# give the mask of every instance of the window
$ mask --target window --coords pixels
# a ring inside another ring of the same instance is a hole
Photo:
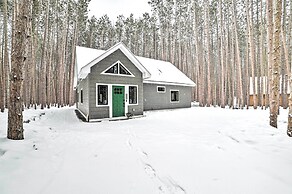
[[[131,74],[124,66],[120,64],[119,66],[119,70],[120,74],[127,75],[131,75]]]
[[[80,103],[83,103],[83,89],[81,89],[80,92]]]
[[[102,73],[106,74],[114,74],[126,76],[133,76],[133,74],[119,61],[117,62],[113,65],[107,69]]]
[[[137,94],[138,90],[137,92],[137,86],[129,86],[129,104],[137,104],[138,103],[137,100]]]
[[[166,89],[165,86],[157,86],[157,92],[160,93],[165,93]]]
[[[179,102],[179,91],[171,91],[171,102]]]
[[[123,94],[123,89],[121,88],[114,88],[114,94]]]
[[[115,64],[115,65],[109,68],[105,73],[116,74],[118,74],[118,64]]]
[[[97,103],[98,101],[97,105],[108,105],[108,86],[106,85],[98,85],[97,88]]]

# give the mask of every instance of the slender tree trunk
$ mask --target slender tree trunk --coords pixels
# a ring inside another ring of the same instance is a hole
[[[3,81],[4,85],[3,89],[4,93],[4,99],[5,107],[8,108],[9,104],[8,96],[9,98],[9,72],[10,74],[9,62],[8,43],[8,10],[7,5],[8,7],[7,0],[3,0],[4,17],[2,18],[4,19],[3,24],[4,22],[3,28],[4,44],[4,48],[3,63],[4,61],[3,68],[4,66],[3,71]],[[12,25],[12,34],[13,32],[14,26],[14,22]],[[14,14],[12,15],[14,16]],[[12,18],[14,19],[16,18]],[[12,42],[13,44],[13,41]]]
[[[4,97],[5,97],[4,93],[4,89],[3,85],[4,87],[3,72],[3,67],[2,58],[0,61],[0,111],[3,112],[4,112],[5,107],[4,104]],[[2,49],[0,49],[1,52],[0,53],[2,53]]]
[[[270,100],[270,90],[271,76],[272,50],[272,46],[273,38],[272,40],[273,32],[273,17],[272,13],[273,11],[271,6],[273,5],[268,1],[266,1],[266,22],[267,34],[266,32],[267,38],[266,36],[267,48],[265,53],[266,57],[267,55],[266,60],[267,58],[265,71],[266,77],[266,81],[265,104],[265,108],[266,110],[269,106]],[[269,17],[270,16],[272,17]]]
[[[210,39],[209,22],[209,0],[207,0],[205,3],[205,32],[206,40],[207,58],[206,60],[207,64],[207,106],[210,106],[212,103],[212,93],[211,76],[211,56]]]
[[[5,93],[6,95],[5,86],[5,81],[6,83],[5,76],[4,58],[4,52],[5,46],[4,48],[3,44],[5,41],[5,33],[8,33],[6,32],[4,27],[3,29],[2,39],[1,36],[0,35],[1,40],[2,40],[0,46],[0,80],[0,111],[3,112],[4,112],[5,106]],[[3,3],[3,10],[4,10],[3,14],[5,15],[7,14],[7,10],[6,12],[5,9],[7,6],[7,0],[4,0]],[[3,25],[4,26],[5,26],[5,20],[4,18]]]
[[[273,62],[271,68],[272,66],[272,77],[270,107],[270,125],[273,127],[277,128],[277,119],[279,107],[279,79],[280,61],[281,63],[280,55],[281,49],[280,44],[280,40],[281,20],[281,12],[282,0],[277,0],[275,4],[274,23],[273,47]],[[269,1],[271,0],[268,0],[268,6],[270,6]]]
[[[289,62],[288,49],[286,43],[286,41],[284,31],[282,26],[281,34],[283,46],[284,53],[286,66],[287,68],[287,72],[291,72],[288,75],[289,84],[290,88],[290,91],[292,91],[292,83],[291,70]],[[288,121],[287,132],[288,136],[292,137],[292,92],[290,92],[288,102],[289,108]]]
[[[76,53],[75,49],[77,41],[77,31],[78,27],[77,24],[77,20],[74,25],[73,44],[72,42],[72,55],[70,68],[69,83],[69,105],[73,105],[75,100],[74,97],[74,72],[76,57]]]
[[[233,9],[232,10],[234,30],[233,29],[235,41],[235,51],[236,55],[235,57],[236,61],[237,73],[237,81],[238,93],[239,105],[242,109],[243,105],[244,107],[243,102],[244,96],[243,92],[243,88],[242,83],[243,85],[242,78],[242,69],[240,53],[239,42],[239,40],[237,32],[236,12],[235,11],[236,7],[235,6],[235,0],[232,1],[233,5]]]
[[[45,13],[46,13],[45,19],[45,23],[43,39],[42,50],[41,62],[40,77],[40,82],[39,86],[40,98],[41,109],[43,109],[46,105],[47,100],[46,91],[47,82],[46,78],[47,74],[47,52],[48,34],[49,26],[49,12],[50,0],[47,0],[45,4],[46,5],[46,9]]]
[[[199,79],[200,75],[200,71],[199,54],[199,42],[198,38],[197,17],[197,9],[195,0],[193,2],[194,11],[193,14],[194,18],[193,23],[194,41],[195,41],[195,60],[196,74],[197,80],[196,91],[198,100],[200,104],[200,106],[202,102],[200,96],[201,98],[201,87],[200,80],[202,79]]]
[[[220,54],[221,72],[221,101],[220,105],[222,109],[223,108],[226,106],[225,102],[226,102],[225,98],[226,94],[225,83],[225,52],[226,54],[224,47],[224,37],[225,37],[223,28],[223,22],[222,5],[222,0],[220,0],[219,3],[219,15],[220,33]]]
[[[54,41],[52,39],[53,35],[52,33],[49,37],[49,41],[50,40],[48,44],[48,49],[47,64],[46,71],[47,69],[46,76],[47,83],[46,96],[47,96],[46,100],[46,104],[48,108],[50,108],[52,103],[52,93],[51,95],[52,88],[51,83],[52,85],[51,73],[52,75],[52,68],[53,64],[52,57],[54,51],[53,48],[53,43]]]
[[[266,90],[264,90],[265,86],[264,84],[268,81],[266,81],[267,76],[265,74],[265,55],[264,48],[265,50],[264,43],[264,28],[263,13],[264,9],[263,8],[263,0],[261,0],[260,7],[260,16],[261,20],[260,25],[260,53],[259,51],[260,59],[260,67],[261,75],[259,75],[260,79],[261,96],[261,100],[262,110],[266,105],[265,99],[266,97]]]
[[[248,37],[249,42],[249,46],[250,52],[249,50],[250,56],[250,62],[252,77],[253,98],[253,105],[254,109],[256,109],[258,105],[257,104],[257,98],[258,92],[256,87],[255,70],[255,52],[254,39],[253,25],[252,19],[250,13],[250,9],[248,8],[254,6],[248,2],[250,1],[248,0],[246,0],[246,5],[247,19]]]
[[[291,35],[292,23],[292,5],[290,1],[290,16],[289,20],[288,35],[288,47],[289,48],[283,49],[288,51],[286,51],[288,54],[288,61],[287,70],[288,74],[289,86],[290,92],[288,101],[289,109],[288,118],[287,135],[291,137],[292,137],[292,77],[291,66],[292,64],[291,59],[291,55],[289,58],[289,49],[291,54],[292,49],[290,48],[292,48],[290,44]]]

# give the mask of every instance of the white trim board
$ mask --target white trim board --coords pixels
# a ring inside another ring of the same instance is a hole
[[[129,106],[139,105],[139,86],[135,84],[118,84],[120,83],[115,84],[101,83],[96,83],[96,87],[95,90],[96,94],[95,95],[96,107],[109,107],[109,118],[115,118],[111,115],[113,115],[112,98],[112,87],[115,86],[124,86],[124,91],[125,109],[125,116],[127,112],[128,114],[129,108]],[[108,87],[108,104],[106,105],[98,105],[98,85],[107,85]],[[129,86],[133,86],[137,87],[137,104],[129,104]]]
[[[120,76],[131,77],[135,77],[129,69],[124,65],[123,64],[123,63],[118,60],[119,61],[117,61],[113,64],[104,70],[101,74],[106,75]],[[114,66],[117,65],[118,65],[118,72],[117,74],[113,73],[106,73],[106,71],[107,71]],[[125,74],[121,74],[120,72],[120,68],[119,67],[121,66],[127,71],[131,74],[129,75]]]

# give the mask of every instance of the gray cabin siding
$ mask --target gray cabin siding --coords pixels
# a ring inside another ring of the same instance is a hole
[[[184,108],[191,107],[191,97],[192,87],[182,86],[169,85],[151,84],[146,84],[145,82],[144,87],[144,110],[154,110],[165,109],[180,108]],[[179,92],[179,102],[171,102],[171,90],[178,90]],[[157,86],[165,86],[165,93],[161,93],[157,92]]]
[[[77,100],[78,98],[77,106],[79,110],[83,113],[85,117],[87,117],[89,113],[89,100],[88,83],[88,77],[86,77],[86,78],[80,81],[78,85],[77,93],[78,97]],[[81,90],[83,90],[83,103],[81,103]]]
[[[138,85],[138,105],[129,105],[128,112],[134,115],[139,115],[143,114],[143,82],[142,74],[138,68],[119,50],[117,50],[110,55],[91,67],[91,70],[88,76],[89,80],[89,98],[90,102],[89,107],[89,119],[96,119],[109,118],[109,105],[100,107],[96,105],[96,84],[102,84],[125,85]],[[112,65],[119,60],[135,77],[112,75],[100,74]]]

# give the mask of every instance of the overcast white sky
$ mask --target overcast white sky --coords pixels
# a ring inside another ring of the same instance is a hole
[[[150,13],[151,9],[150,5],[148,5],[148,0],[91,0],[89,7],[90,13],[89,11],[89,16],[95,15],[97,19],[98,18],[99,18],[103,15],[107,14],[109,17],[111,21],[116,21],[116,17],[121,14],[122,14],[126,17],[127,17],[132,13],[134,14],[134,18],[136,18],[141,17],[143,13],[148,12]]]

